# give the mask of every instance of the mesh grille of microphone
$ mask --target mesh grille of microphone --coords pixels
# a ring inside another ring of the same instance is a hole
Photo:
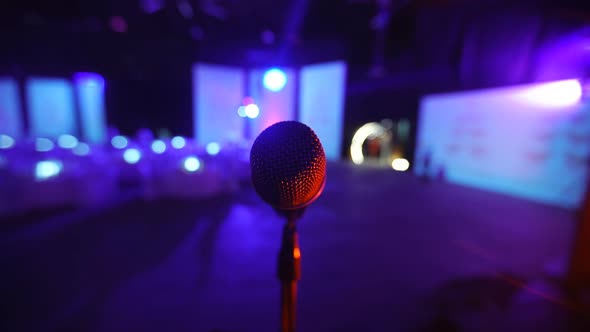
[[[262,199],[274,207],[280,209],[295,209],[309,204],[320,194],[324,184],[326,173],[326,157],[320,141],[311,128],[297,121],[285,121],[274,124],[263,131],[255,140],[250,153],[251,174],[254,187],[256,191]]]

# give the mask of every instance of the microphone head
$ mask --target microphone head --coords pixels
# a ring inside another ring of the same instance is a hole
[[[319,197],[324,187],[326,179],[326,159],[324,150],[319,139],[310,127],[296,121],[285,121],[274,124],[263,131],[255,140],[250,153],[250,161],[252,182],[256,191],[261,198],[275,208],[281,210],[294,210],[306,207]]]

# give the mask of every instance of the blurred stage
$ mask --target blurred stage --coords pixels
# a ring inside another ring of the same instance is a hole
[[[569,253],[575,224],[573,211],[441,182],[425,182],[412,175],[384,169],[337,163],[329,164],[327,186],[323,195],[309,208],[299,225],[303,267],[298,306],[298,329],[302,331],[590,331],[590,320],[566,302],[562,302],[545,281]],[[237,192],[195,201],[168,200],[144,201],[131,189],[102,208],[66,209],[38,212],[3,220],[0,239],[2,280],[1,331],[276,331],[279,325],[279,284],[275,277],[276,261],[283,221],[247,186]]]

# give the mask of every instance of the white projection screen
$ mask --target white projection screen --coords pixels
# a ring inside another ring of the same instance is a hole
[[[251,138],[255,138],[265,129],[273,124],[282,121],[295,120],[295,90],[296,86],[294,70],[281,68],[287,78],[285,86],[279,91],[272,91],[264,87],[263,80],[264,75],[267,69],[258,69],[250,71],[249,84],[249,95],[260,108],[260,115],[254,119],[245,119],[251,121],[250,134]]]
[[[414,168],[416,174],[443,174],[445,179],[455,183],[503,193],[563,207],[572,208],[578,207],[583,197],[587,178],[590,153],[590,106],[581,101],[581,89],[576,79],[556,82],[469,92],[427,96],[421,101],[418,131],[416,157]]]
[[[243,137],[244,125],[244,119],[238,116],[237,111],[245,95],[245,75],[243,70],[239,68],[201,63],[193,65],[193,115],[195,138],[199,144],[206,144],[213,142],[240,141]]]
[[[29,114],[30,134],[35,137],[40,137],[55,138],[62,134],[68,134],[77,135],[77,128],[75,114],[74,97],[72,85],[68,80],[57,78],[32,78],[27,81],[27,88],[26,90]]]
[[[332,62],[328,63],[316,64],[303,67],[300,73],[299,96],[300,107],[299,120],[308,125],[316,132],[322,143],[326,153],[326,157],[331,160],[339,159],[341,151],[342,130],[345,92],[346,72],[347,67],[345,62]]]
[[[18,89],[18,84],[16,80],[9,78],[0,77],[0,134],[5,134],[15,138],[21,138],[23,134],[23,126],[21,114],[21,106]]]

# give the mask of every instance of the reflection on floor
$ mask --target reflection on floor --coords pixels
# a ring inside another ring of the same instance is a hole
[[[562,300],[545,280],[547,266],[567,256],[574,223],[572,212],[499,195],[441,183],[425,183],[409,174],[339,164],[329,166],[326,192],[305,214],[299,225],[303,273],[299,291],[298,328],[303,331],[589,331],[588,318]],[[279,285],[275,278],[276,259],[283,221],[257,197],[251,188],[246,188],[237,195],[196,202],[166,200],[149,202],[139,200],[123,201],[107,209],[85,213],[65,210],[44,219],[35,213],[36,222],[22,221],[22,229],[13,226],[3,229],[0,239],[2,280],[1,285],[0,330],[8,331],[277,331]],[[42,231],[24,231],[39,227]]]

